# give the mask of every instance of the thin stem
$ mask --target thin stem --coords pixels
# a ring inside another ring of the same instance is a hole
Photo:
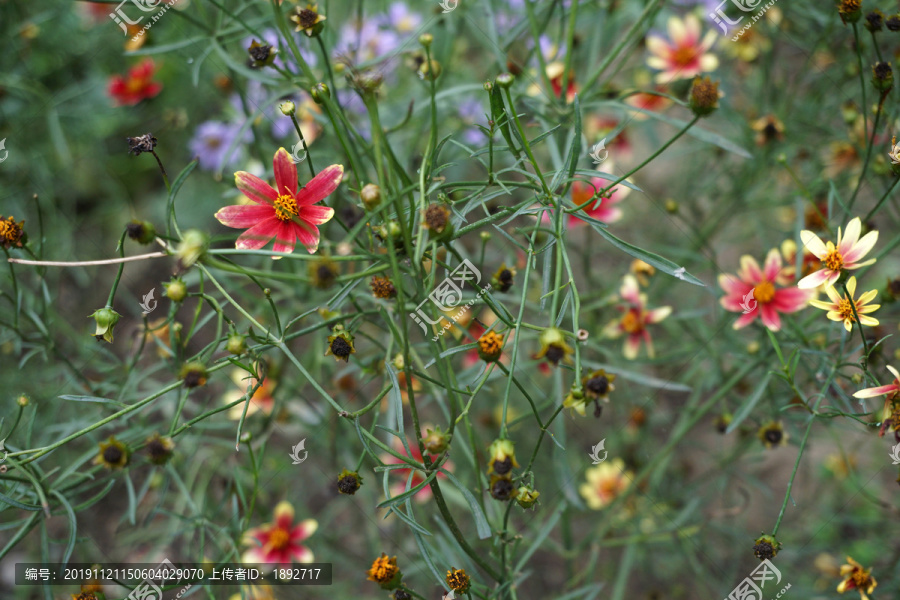
[[[816,420],[812,417],[811,417],[799,449],[798,453],[780,512],[772,532],[773,537],[776,535],[785,512],[795,478],[812,426]]]
[[[94,266],[115,264],[165,257],[168,255],[164,252],[156,252],[152,253],[121,258],[90,261],[44,261],[9,258],[7,262],[19,264],[47,266],[66,267]]]

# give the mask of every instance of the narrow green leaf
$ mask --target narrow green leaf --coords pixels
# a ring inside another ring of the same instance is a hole
[[[735,430],[750,413],[762,397],[766,389],[772,373],[768,372],[755,391],[742,405],[736,412],[731,423],[726,430],[726,434],[730,433]]]
[[[75,513],[71,505],[65,497],[58,490],[51,490],[51,493],[57,497],[67,514],[69,522],[69,537],[61,562],[64,567],[72,555],[77,537],[77,521]]]
[[[484,513],[473,495],[455,476],[441,467],[440,471],[458,488],[465,498],[471,509],[475,520],[476,528],[479,539],[486,539],[492,536],[491,529]]]
[[[521,571],[533,554],[539,549],[541,545],[551,532],[561,517],[563,511],[567,505],[566,501],[563,498],[559,503],[551,515],[546,519],[545,523],[527,549],[521,556],[513,572]]]
[[[112,404],[122,408],[128,408],[127,404],[113,400],[92,396],[70,395],[62,395],[58,398],[69,401],[86,402],[94,402],[99,403]]]
[[[642,260],[659,270],[686,282],[696,285],[705,287],[704,283],[673,262],[654,253],[644,250],[622,240],[607,231],[600,222],[585,216],[580,217],[590,224],[595,231],[616,247],[635,258]]]

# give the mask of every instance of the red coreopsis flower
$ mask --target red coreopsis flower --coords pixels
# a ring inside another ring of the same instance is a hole
[[[784,280],[783,265],[779,249],[771,249],[768,254],[762,269],[750,255],[744,255],[740,261],[740,268],[736,276],[725,274],[719,275],[718,282],[726,294],[720,300],[721,305],[728,311],[745,313],[732,325],[736,330],[747,326],[759,317],[767,328],[772,331],[778,331],[781,326],[780,313],[790,313],[798,311],[806,307],[814,293],[794,287],[783,288],[777,287],[776,283]]]
[[[116,106],[132,106],[137,104],[142,100],[152,98],[159,94],[162,89],[162,84],[152,79],[157,69],[155,62],[151,59],[147,58],[139,64],[131,68],[126,76],[116,75],[109,78],[108,91]]]
[[[617,307],[624,314],[620,319],[612,321],[605,327],[603,332],[606,337],[615,338],[626,335],[623,352],[625,357],[630,360],[637,358],[642,341],[646,343],[648,355],[651,359],[655,356],[651,336],[646,326],[663,321],[672,311],[671,306],[666,306],[647,310],[647,295],[640,292],[637,280],[633,275],[629,274],[624,277],[618,296],[627,304]]]
[[[622,190],[631,191],[627,187],[620,185],[605,193],[599,198],[588,204],[577,213],[569,214],[569,225],[582,225],[586,223],[579,216],[581,211],[589,217],[605,223],[614,223],[622,219],[622,210],[617,206],[628,193]],[[574,204],[581,205],[588,201],[599,191],[609,185],[612,181],[599,177],[592,177],[590,183],[578,180],[572,183],[571,196]]]
[[[290,154],[283,148],[279,148],[273,159],[274,173],[276,184],[274,188],[256,176],[244,171],[235,173],[235,184],[241,192],[256,204],[228,206],[218,211],[215,216],[220,222],[228,227],[246,229],[236,240],[236,249],[260,249],[275,237],[273,251],[292,253],[297,240],[304,245],[310,254],[317,252],[320,236],[318,226],[327,222],[334,216],[334,208],[316,205],[337,189],[343,175],[343,165],[332,165],[321,171],[303,187],[298,189],[298,173]]]
[[[243,543],[251,546],[242,556],[243,563],[264,565],[271,564],[289,565],[293,563],[309,563],[314,561],[312,550],[301,544],[316,531],[318,524],[314,519],[308,519],[294,525],[294,509],[288,501],[281,501],[274,510],[274,522],[249,530],[244,534]]]
[[[398,454],[404,455],[419,463],[423,463],[423,458],[418,446],[417,440],[408,438],[409,454],[398,437],[392,437],[391,446]],[[390,493],[393,498],[405,492],[410,469],[391,469],[391,476],[395,478],[394,482],[390,485]],[[423,502],[432,498],[431,485],[427,485],[414,494],[414,501]],[[389,453],[384,453],[379,457],[387,465],[406,464],[402,461]],[[409,489],[413,489],[422,483],[426,479],[420,471],[413,471],[412,478]],[[441,468],[450,472],[454,472],[454,464],[448,460],[443,463]],[[445,478],[444,474],[439,472],[437,477],[441,479]]]

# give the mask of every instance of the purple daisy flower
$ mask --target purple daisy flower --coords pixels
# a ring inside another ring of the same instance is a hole
[[[199,126],[189,144],[189,149],[199,160],[199,165],[201,169],[212,171],[221,169],[236,162],[240,152],[240,145],[237,146],[230,156],[226,157],[226,153],[239,134],[241,128],[239,124],[229,124],[218,121],[206,121]],[[242,140],[245,144],[250,142],[253,137],[248,129]]]

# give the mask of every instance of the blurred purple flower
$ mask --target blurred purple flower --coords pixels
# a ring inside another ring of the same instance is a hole
[[[368,20],[359,26],[353,23],[345,23],[341,30],[340,41],[335,48],[335,53],[339,55],[345,55],[355,62],[364,62],[391,53],[400,46],[400,39],[397,34],[389,30],[382,29],[377,25],[378,18]]]
[[[362,115],[366,114],[366,108],[361,98],[355,91],[347,89],[341,89],[337,91],[338,102],[344,109],[344,110],[357,115]]]
[[[412,33],[421,25],[422,21],[421,15],[411,12],[406,4],[402,2],[393,2],[390,7],[387,15],[381,15],[375,18],[375,22],[380,26],[386,29],[393,29],[400,33]]]
[[[201,169],[213,171],[223,168],[237,161],[241,147],[240,143],[226,160],[225,154],[237,138],[241,128],[239,124],[229,124],[218,121],[207,121],[198,126],[193,138],[189,143],[189,149],[199,160],[199,165]],[[253,137],[248,129],[241,141],[248,144]]]
[[[460,117],[465,124],[469,126],[463,130],[463,140],[470,145],[481,144],[486,141],[486,134],[478,128],[470,125],[478,124],[487,125],[484,121],[486,112],[484,103],[475,97],[468,97],[460,102],[457,108]]]

